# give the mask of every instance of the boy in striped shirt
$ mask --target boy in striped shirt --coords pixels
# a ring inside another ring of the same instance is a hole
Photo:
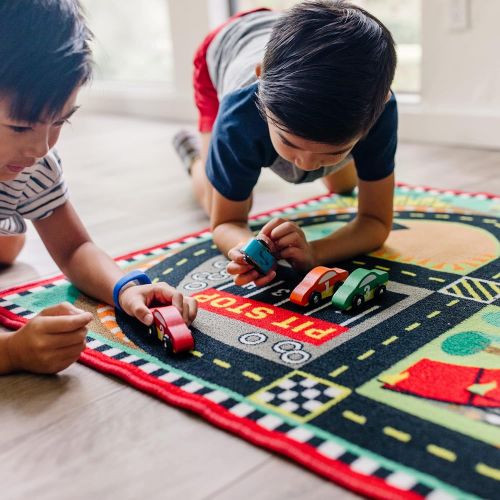
[[[78,0],[5,0],[0,3],[0,264],[12,264],[24,244],[25,219],[31,220],[55,262],[76,287],[99,300],[115,305],[149,326],[153,319],[147,305],[154,300],[175,305],[188,323],[196,316],[196,300],[185,297],[165,283],[137,285],[132,279],[128,281],[116,263],[93,243],[68,198],[58,155],[54,149],[62,127],[77,109],[76,100],[79,88],[89,80],[92,68],[91,53],[88,45],[91,35],[82,16]],[[18,331],[0,334],[0,374],[21,370],[39,373],[55,373],[75,362],[85,347],[86,327],[93,316],[67,303],[63,303],[44,310]]]

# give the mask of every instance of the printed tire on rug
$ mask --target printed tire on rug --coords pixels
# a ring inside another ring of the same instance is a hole
[[[225,270],[227,260],[218,253],[207,231],[126,256],[118,262],[128,269],[144,269],[152,279],[164,279],[199,300],[200,312],[193,326],[197,350],[182,356],[165,355],[159,342],[149,339],[142,325],[109,307],[86,298],[61,277],[6,290],[0,294],[0,322],[14,329],[45,307],[65,299],[95,314],[82,363],[114,376],[173,405],[194,411],[209,421],[253,443],[287,456],[317,473],[359,493],[378,498],[498,498],[500,488],[500,270],[499,260],[500,198],[485,194],[471,194],[401,186],[396,189],[394,229],[385,246],[372,254],[337,264],[347,270],[363,267],[388,271],[390,279],[385,297],[353,313],[338,312],[328,302],[302,308],[291,303],[287,296],[301,278],[287,266],[280,266],[276,280],[264,288],[235,287]],[[311,239],[327,234],[355,216],[356,198],[331,195],[311,200],[256,217],[252,224],[256,231],[272,216],[284,216],[300,224]]]

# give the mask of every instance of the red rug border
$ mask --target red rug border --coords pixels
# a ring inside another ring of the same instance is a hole
[[[80,357],[80,362],[97,370],[125,380],[134,387],[165,401],[173,406],[189,410],[202,416],[206,420],[216,426],[237,435],[258,446],[285,456],[303,465],[315,473],[351,490],[372,497],[388,499],[422,499],[422,496],[414,492],[402,490],[387,484],[383,479],[354,472],[346,463],[323,456],[312,447],[305,444],[296,442],[275,431],[264,429],[251,420],[233,415],[221,406],[198,395],[188,393],[172,384],[162,381],[142,372],[139,368],[112,359],[98,352],[87,348]],[[203,234],[210,229],[204,229],[183,236],[179,238],[120,256],[114,260],[122,260]],[[25,324],[28,320],[0,306],[0,323],[10,329],[18,328]],[[474,193],[458,190],[453,190],[411,185],[397,182],[396,186],[441,193],[466,194],[473,196],[481,195],[493,199],[497,198],[495,194],[482,192]],[[7,289],[0,292],[2,297],[64,278],[63,274]],[[262,217],[277,211],[281,211],[330,196],[323,194],[318,196],[256,214],[251,219]]]
[[[215,426],[239,436],[253,444],[285,456],[339,485],[373,498],[418,500],[424,498],[417,493],[390,486],[381,478],[354,472],[346,463],[323,456],[314,447],[294,441],[278,432],[262,428],[251,420],[231,414],[228,410],[200,395],[188,393],[175,385],[158,379],[143,372],[138,368],[113,359],[97,351],[86,349],[80,358],[80,362],[97,370],[127,380],[131,385],[172,405],[196,413]]]

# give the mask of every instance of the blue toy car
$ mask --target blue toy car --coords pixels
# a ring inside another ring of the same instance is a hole
[[[244,257],[246,262],[254,267],[260,274],[265,275],[271,270],[276,263],[276,260],[266,242],[258,238],[253,238],[244,245],[240,250]]]

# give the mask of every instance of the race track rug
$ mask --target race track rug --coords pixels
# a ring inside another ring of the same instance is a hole
[[[97,303],[81,295],[61,277],[8,290],[0,293],[1,321],[14,329],[45,307],[65,299],[95,314],[82,362],[104,373],[112,374],[166,402],[196,412],[210,422],[253,443],[283,455],[325,477],[365,495],[380,498],[500,498],[500,271],[499,260],[500,198],[485,194],[470,194],[400,186],[396,189],[394,228],[385,246],[374,253],[337,264],[350,271],[361,266],[390,272],[386,295],[354,312],[338,312],[327,302],[303,308],[290,303],[288,295],[301,278],[287,266],[280,266],[276,280],[264,288],[235,287],[225,270],[226,260],[217,251],[207,231],[126,256],[118,262],[128,269],[141,268],[154,280],[166,280],[185,293],[198,297],[200,311],[193,328],[197,350],[181,356],[165,355],[159,342],[148,338],[143,327],[106,305]],[[256,217],[252,224],[257,231],[270,217],[285,216],[301,225],[311,240],[327,234],[355,217],[356,198],[331,195],[315,199]]]

